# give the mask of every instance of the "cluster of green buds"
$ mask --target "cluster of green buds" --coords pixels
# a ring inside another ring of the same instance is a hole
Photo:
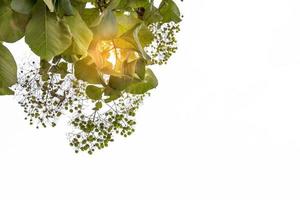
[[[161,65],[166,64],[172,55],[176,52],[177,48],[177,42],[176,35],[180,30],[179,24],[174,22],[165,23],[161,23],[157,22],[159,23],[154,23],[149,25],[149,29],[150,29],[154,36],[154,39],[151,45],[145,49],[147,53],[151,58],[151,60],[153,64],[157,64]]]
[[[76,128],[73,132],[69,134],[70,145],[74,147],[76,154],[80,151],[85,151],[91,154],[97,149],[101,149],[107,147],[109,143],[113,141],[114,134],[117,134],[126,137],[130,135],[134,132],[135,118],[136,113],[138,109],[142,103],[144,98],[147,94],[137,95],[133,95],[124,93],[121,97],[114,101],[107,104],[105,101],[96,101],[94,105],[89,114],[82,114],[75,117],[72,121],[72,125]]]
[[[23,108],[26,115],[25,119],[30,121],[30,125],[35,125],[37,128],[51,126],[56,126],[57,119],[63,114],[70,112],[81,112],[82,104],[82,99],[84,96],[84,85],[80,83],[65,69],[66,73],[65,76],[54,72],[55,68],[49,69],[55,65],[49,67],[48,71],[42,71],[46,69],[42,67],[35,62],[30,62],[30,69],[27,63],[22,66],[24,66],[19,73],[18,83],[15,89],[16,94],[19,103]],[[57,64],[61,67],[63,65]]]

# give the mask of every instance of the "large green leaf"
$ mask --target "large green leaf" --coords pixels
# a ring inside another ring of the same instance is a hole
[[[150,59],[149,58],[149,57],[145,51],[144,48],[148,45],[153,41],[153,35],[149,29],[142,23],[141,23],[121,36],[121,38],[129,42],[134,45],[137,50],[139,50],[140,53],[142,57],[146,60]]]
[[[67,25],[63,22],[58,20],[55,13],[50,13],[44,4],[39,1],[35,6],[33,10],[33,14],[31,19],[27,26],[25,36],[25,40],[27,44],[28,44],[32,51],[42,58],[42,59],[49,60],[55,56],[60,54],[64,52],[71,44],[72,40],[72,35]]]
[[[74,15],[74,9],[72,5],[70,0],[59,0],[58,3],[58,12],[59,12],[61,16],[70,16]]]
[[[82,2],[75,0],[72,1],[72,6],[77,9],[77,12],[78,10],[81,15],[83,11],[87,9],[86,7],[86,3],[88,2]]]
[[[150,58],[145,51],[144,48],[153,41],[153,35],[149,29],[143,24],[140,24],[133,32],[133,37],[136,44],[141,54],[144,59],[149,60]]]
[[[100,22],[98,25],[93,28],[93,30],[95,38],[103,40],[110,40],[116,37],[118,32],[118,27],[116,18],[114,12],[110,10],[105,10],[101,17]]]
[[[97,100],[101,99],[104,89],[93,85],[88,85],[86,89],[86,94],[89,98],[93,100]]]
[[[79,13],[74,9],[74,16],[65,17],[66,23],[68,24],[73,37],[74,45],[71,46],[73,46],[73,50],[76,55],[80,55],[85,56],[87,55],[87,51],[91,42],[93,38],[93,34],[86,24],[82,19]]]
[[[91,84],[99,84],[103,83],[103,81],[101,75],[97,69],[97,67],[92,58],[88,56],[87,57],[83,59],[76,62],[75,65],[75,75],[77,79],[85,81]]]
[[[10,95],[14,93],[8,88],[17,82],[17,66],[13,57],[9,50],[2,44],[0,42],[0,95]]]
[[[25,28],[28,21],[28,16],[23,14],[17,13],[10,8],[9,4],[7,4],[0,2],[0,41],[3,41],[11,43],[15,42],[20,39],[24,36]]]
[[[168,22],[173,21],[177,23],[181,21],[180,11],[176,4],[173,0],[163,0],[160,5],[159,7],[159,11],[162,17],[163,17],[162,22]]]
[[[146,71],[145,77],[143,81],[139,81],[135,83],[133,83],[128,87],[126,91],[132,94],[143,94],[147,92],[152,89],[156,88],[158,85],[158,81],[156,77],[152,71],[152,70],[148,68]]]
[[[135,12],[128,12],[127,14],[123,14],[125,13],[120,11],[119,12],[115,12],[116,19],[118,26],[118,37],[122,35],[127,32],[133,28],[138,24],[141,23],[141,20],[138,19],[138,17]]]
[[[146,24],[150,24],[158,22],[160,22],[163,18],[160,13],[158,9],[159,8],[156,8],[152,3],[150,6],[146,8],[144,15],[144,17],[143,17]]]
[[[33,7],[37,0],[12,0],[11,3],[11,7],[14,11],[24,14],[29,14],[31,11]]]
[[[134,33],[135,41],[142,46],[139,48],[143,48],[143,49],[152,43],[153,39],[154,39],[154,35],[153,34],[145,24],[141,24],[135,31]]]
[[[82,18],[86,23],[89,27],[93,27],[97,26],[100,22],[100,13],[98,9],[96,8],[91,8],[89,9],[85,9],[81,12],[81,16]]]
[[[112,89],[116,90],[121,91],[126,89],[131,83],[133,79],[126,76],[121,77],[111,76],[110,77],[108,86],[109,85]]]

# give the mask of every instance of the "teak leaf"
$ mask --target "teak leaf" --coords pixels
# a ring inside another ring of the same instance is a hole
[[[159,7],[159,11],[162,17],[163,17],[162,22],[168,22],[173,21],[177,23],[181,21],[180,11],[176,4],[173,0],[163,0],[160,5]]]
[[[147,92],[152,89],[156,88],[158,85],[158,81],[156,77],[152,71],[152,70],[148,68],[146,71],[145,77],[143,81],[139,81],[130,85],[127,89],[127,93],[128,92],[132,94],[143,94]]]
[[[87,51],[91,42],[93,38],[93,34],[86,24],[82,19],[78,11],[74,10],[74,16],[71,16],[65,17],[65,20],[69,27],[72,34],[73,38],[75,44],[73,48],[74,54],[86,56],[87,55]]]
[[[93,27],[93,31],[95,36],[97,39],[106,40],[110,40],[116,37],[116,36],[118,32],[118,27],[115,15],[113,11],[109,10],[105,10],[101,17],[99,24],[97,26]]]
[[[10,8],[9,4],[1,4],[0,2],[0,29],[1,27],[0,36],[0,41],[3,41],[11,43],[15,42],[20,39],[24,36],[25,28],[27,24],[28,20],[28,16],[26,15],[21,14],[14,11]]]
[[[14,11],[24,14],[30,14],[30,11],[31,13],[33,7],[37,0],[21,0],[23,1],[17,0],[12,0],[11,3],[11,7]]]
[[[103,82],[101,76],[102,75],[98,72],[96,64],[94,63],[92,58],[88,56],[87,57],[83,59],[76,62],[75,65],[75,75],[77,79],[85,81],[91,84],[100,84]]]
[[[86,94],[89,98],[93,100],[97,100],[101,99],[104,89],[93,85],[88,85],[86,89]]]
[[[35,53],[43,59],[48,60],[52,59],[53,57],[62,53],[71,45],[72,39],[72,35],[68,26],[64,22],[57,19],[55,13],[50,13],[44,4],[39,2],[34,6],[32,17],[27,26],[25,36],[25,40],[33,52]]]
[[[17,66],[13,57],[9,50],[2,44],[0,42],[0,95],[10,95],[14,93],[8,88],[17,82]]]

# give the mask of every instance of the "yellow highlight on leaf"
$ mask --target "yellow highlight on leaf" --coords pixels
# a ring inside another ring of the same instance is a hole
[[[124,41],[122,46],[117,45],[123,42],[118,39],[115,40],[101,40],[96,43],[89,51],[90,56],[92,57],[99,71],[100,72],[107,75],[120,76],[134,76],[135,70],[135,63],[140,57],[137,51],[129,45],[125,46]],[[120,48],[124,46],[126,48]]]

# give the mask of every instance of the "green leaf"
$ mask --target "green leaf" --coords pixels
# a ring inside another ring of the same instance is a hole
[[[101,99],[104,89],[93,85],[88,85],[86,89],[86,94],[89,98],[93,100],[97,100]]]
[[[91,84],[103,84],[104,81],[102,79],[101,74],[102,73],[98,72],[96,64],[94,63],[92,58],[88,56],[87,57],[83,59],[76,62],[75,65],[75,75],[77,79],[85,81]]]
[[[117,99],[122,96],[121,95],[122,93],[118,90],[116,90],[108,86],[109,87],[105,87],[104,92],[105,96],[107,96],[110,98],[106,98],[104,101],[107,103],[108,103]]]
[[[100,22],[98,25],[93,28],[94,35],[96,39],[106,40],[110,40],[116,37],[118,32],[118,27],[116,18],[112,10],[105,10],[101,17]]]
[[[102,107],[103,106],[101,102],[97,102],[95,105],[95,109],[98,110],[100,110]]]
[[[142,24],[136,28],[133,33],[133,37],[136,44],[142,56],[145,60],[149,60],[150,58],[147,54],[144,49],[147,45],[147,44],[151,43],[153,39],[153,35],[152,34],[144,24]]]
[[[117,8],[122,1],[127,1],[125,0],[111,0],[111,2],[110,2],[108,7],[106,8],[110,10]]]
[[[59,12],[62,16],[71,16],[75,14],[74,11],[73,7],[70,0],[59,0],[58,8]]]
[[[141,47],[144,48],[151,44],[154,38],[153,34],[145,24],[141,24],[140,27],[135,34],[136,38],[135,38],[137,43],[140,43]]]
[[[158,85],[158,81],[151,69],[148,68],[146,71],[145,78],[143,81],[138,81],[140,82],[133,83],[128,87],[126,91],[132,94],[143,94],[147,92],[152,89],[156,88]]]
[[[9,5],[4,3],[0,3],[0,30],[1,28],[0,35],[0,41],[3,41],[11,43],[15,42],[20,39],[24,36],[25,28],[27,24],[28,20],[28,16],[23,14],[17,13],[11,9]]]
[[[25,39],[26,42],[34,53],[35,53],[43,59],[48,60],[52,59],[54,56],[59,55],[65,51],[71,44],[72,40],[72,35],[67,25],[61,21],[59,21],[54,13],[50,13],[44,4],[39,2],[34,6],[32,17],[26,28]]]
[[[110,76],[109,83],[108,85],[113,89],[120,91],[124,90],[131,84],[132,80],[133,79],[125,76],[121,77],[114,76]]]
[[[133,8],[146,7],[150,4],[149,0],[128,0],[127,8],[128,7]]]
[[[108,98],[104,100],[106,104],[107,103],[111,102],[115,100],[116,100],[121,97],[121,93],[119,93],[115,95],[112,95]]]
[[[136,60],[129,62],[127,60],[123,62],[122,66],[123,70],[123,74],[126,76],[130,77],[134,77],[135,73],[135,69],[137,61],[138,60]]]
[[[0,95],[14,95],[14,91],[13,91],[10,89],[6,87],[4,88],[0,88]]]
[[[166,22],[175,21],[173,22],[177,23],[181,21],[180,11],[176,4],[173,0],[163,0],[160,5],[159,7],[159,11],[162,17],[163,17],[162,22]]]
[[[153,39],[153,35],[151,32],[144,24],[141,24],[135,28],[133,32],[133,38],[138,50],[139,50],[142,56],[145,60],[149,60],[150,59],[148,55],[147,54],[144,49],[147,45],[151,43]]]
[[[163,17],[161,15],[159,11],[155,6],[151,4],[148,8],[147,7],[144,15],[144,21],[147,23],[145,24],[150,24],[162,21]]]
[[[0,42],[0,95],[11,95],[14,93],[8,88],[17,82],[17,66],[13,57],[9,50],[2,44]]]
[[[74,16],[65,17],[65,20],[67,24],[68,24],[73,37],[74,44],[73,47],[74,54],[79,55],[85,56],[87,55],[87,51],[91,42],[93,38],[93,34],[86,24],[82,19],[79,13],[74,9]]]
[[[83,2],[76,0],[72,0],[74,1],[71,0],[73,6],[73,7],[77,9],[77,12],[78,10],[81,15],[82,13],[85,9],[88,9],[86,7],[86,3],[88,2]]]
[[[93,27],[97,26],[100,22],[100,13],[98,9],[96,8],[92,8],[90,9],[85,9],[81,12],[81,16],[82,18],[86,23],[89,27]]]
[[[30,14],[31,11],[33,7],[37,0],[12,0],[11,3],[11,7],[14,11],[24,14]]]
[[[141,80],[144,80],[146,71],[146,63],[143,59],[139,59],[136,61],[135,72]]]
[[[97,1],[95,0],[73,0],[76,2],[83,3],[92,2],[90,3]]]
[[[110,4],[108,8],[117,10],[120,9],[121,9],[125,10],[127,6],[128,2],[128,0],[114,0],[114,3]]]
[[[141,23],[121,36],[120,38],[125,40],[134,45],[137,50],[139,50],[139,51],[141,55],[145,60],[149,60],[150,59],[146,52],[145,52],[144,48],[153,41],[153,35],[149,29],[142,23]]]
[[[124,14],[124,12],[118,11],[120,12],[115,12],[116,19],[118,26],[118,37],[122,35],[127,32],[133,28],[138,24],[141,23],[141,20],[138,19],[138,17],[135,12],[129,12],[129,14]]]
[[[142,7],[146,7],[150,5],[150,4],[149,0],[121,0],[121,1],[119,0],[119,2],[117,6],[115,6],[115,8],[120,9],[133,8],[133,9]]]

